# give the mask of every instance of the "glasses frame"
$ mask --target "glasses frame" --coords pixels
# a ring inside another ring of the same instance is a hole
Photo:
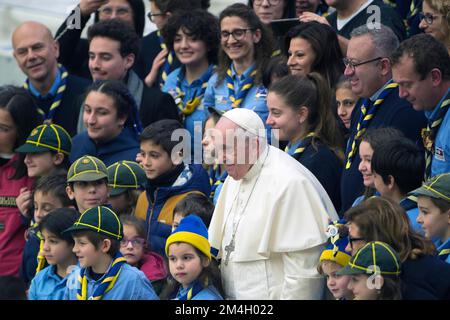
[[[347,67],[349,66],[352,70],[354,72],[358,66],[383,59],[385,57],[378,57],[376,58],[375,58],[367,60],[357,63],[355,63],[351,60],[347,58],[343,58],[342,60],[345,66]]]
[[[247,32],[248,31],[254,31],[254,28],[241,28],[243,29],[238,28],[240,29],[235,29],[231,32],[225,31],[221,31],[220,34],[221,41],[228,41],[230,35],[237,41],[243,40]],[[243,31],[242,36],[238,36],[237,37],[236,32],[240,32]]]
[[[280,4],[281,0],[267,0],[270,6],[275,6],[279,4]],[[254,0],[253,3],[253,5],[258,6],[258,7],[261,6],[264,0]],[[260,2],[258,5],[257,2]]]
[[[353,242],[358,241],[365,241],[365,239],[360,237],[361,238],[353,238],[349,235],[347,236],[348,242],[349,244],[351,249],[353,250]]]
[[[429,13],[425,14],[424,12],[419,12],[419,21],[425,20],[425,21],[428,25],[432,25],[435,19],[439,17],[441,17],[444,15],[436,15]]]
[[[146,15],[149,20],[154,23],[153,17],[160,16],[166,16],[166,13],[156,13],[148,12],[147,15]]]
[[[124,238],[121,240],[120,241],[120,246],[123,247],[127,247],[130,242],[133,248],[137,247],[135,246],[137,245],[132,243],[135,241],[139,241],[143,243],[138,245],[144,247],[146,243],[146,239],[145,239],[141,237],[134,237],[136,238],[128,239]]]

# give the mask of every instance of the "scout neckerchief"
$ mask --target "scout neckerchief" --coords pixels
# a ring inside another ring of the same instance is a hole
[[[379,95],[375,102],[371,105],[370,99],[365,99],[361,107],[361,115],[357,125],[357,132],[351,141],[350,139],[348,145],[352,147],[348,153],[347,160],[345,168],[346,170],[350,169],[351,165],[356,153],[356,142],[365,132],[376,112],[378,108],[383,102],[387,95],[398,87],[398,83],[393,83],[391,79]]]
[[[36,234],[40,241],[39,251],[37,257],[37,261],[36,274],[42,270],[46,265],[46,260],[43,254],[44,241],[42,235],[40,231],[39,230]]]
[[[228,175],[227,171],[220,173],[220,166],[218,165],[214,165],[210,167],[209,172],[211,188],[210,199],[213,200],[215,195],[216,189],[217,189],[219,185],[223,184]]]
[[[183,100],[186,96],[184,92],[181,90],[181,86],[182,82],[185,78],[185,67],[182,67],[177,77],[176,92],[177,95],[175,99],[175,103],[177,104],[178,108],[184,116],[192,114],[200,104],[206,90],[208,83],[209,78],[213,75],[214,69],[212,65],[209,65],[208,68],[202,76],[198,80],[202,83],[200,91],[196,90],[190,101],[186,102]]]
[[[66,88],[68,73],[64,66],[58,63],[58,67],[61,75],[61,79],[58,87],[56,93],[56,95],[51,105],[47,114],[40,108],[38,106],[37,109],[38,113],[42,116],[45,123],[52,123],[55,114],[57,110],[61,103]],[[23,86],[26,90],[30,90],[29,83],[29,79],[27,78]]]
[[[303,153],[307,147],[311,144],[314,136],[314,132],[310,132],[305,136],[306,137],[295,144],[292,144],[294,145],[289,144],[286,146],[285,151],[286,152],[293,157],[297,155],[297,156]]]
[[[426,163],[425,178],[429,178],[431,174],[431,164],[434,152],[435,146],[435,140],[438,133],[440,127],[449,107],[450,103],[450,88],[446,94],[437,107],[437,111],[433,112],[433,116],[428,120],[427,128],[422,130],[422,136],[425,149]]]
[[[450,239],[447,240],[447,241],[440,246],[439,247],[437,250],[438,250],[438,256],[440,260],[446,261],[450,253]]]
[[[184,289],[182,286],[179,290],[177,297],[178,300],[190,300],[194,297],[200,292],[204,289],[204,287],[200,282],[199,280],[195,280],[194,283],[191,284],[188,289]]]
[[[417,208],[417,197],[412,197],[408,196],[408,197],[401,200],[399,204],[405,211],[408,211],[412,209]]]
[[[232,108],[239,108],[241,104],[245,98],[252,87],[253,87],[254,79],[257,73],[256,67],[252,65],[249,76],[245,79],[243,84],[238,93],[236,93],[236,89],[234,87],[234,82],[231,67],[227,70],[226,81],[230,99],[232,103]]]
[[[162,81],[160,84],[161,88],[162,88],[168,76],[171,71],[172,65],[174,58],[174,52],[170,51],[167,56],[165,62],[163,66],[162,75]],[[162,50],[167,48],[167,47],[161,34],[160,31],[156,31],[160,42],[160,46]]]
[[[88,268],[81,268],[80,274],[78,278],[79,284],[77,290],[77,300],[101,300],[104,294],[111,290],[120,274],[121,269],[126,260],[119,252],[115,257],[110,267],[107,272],[103,277],[101,284],[96,288],[94,293],[88,298],[87,296],[88,292],[88,282],[86,274]]]

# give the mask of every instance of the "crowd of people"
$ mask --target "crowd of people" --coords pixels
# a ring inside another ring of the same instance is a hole
[[[224,299],[291,300],[304,299],[371,300],[450,299],[450,111],[450,0],[252,0],[227,6],[217,17],[209,12],[210,0],[150,0],[150,12],[145,12],[144,0],[82,0],[54,35],[39,21],[22,22],[11,35],[14,56],[25,77],[23,87],[8,85],[0,88],[0,299],[61,300],[220,300]],[[147,36],[143,34],[146,15],[158,28]],[[85,39],[80,36],[92,15],[96,17]],[[81,25],[74,29],[70,20],[78,13]]]

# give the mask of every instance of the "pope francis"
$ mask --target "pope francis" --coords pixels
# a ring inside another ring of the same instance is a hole
[[[209,229],[209,237],[213,252],[219,260],[223,285],[227,299],[322,299],[325,281],[316,270],[320,255],[327,240],[326,230],[330,220],[337,220],[338,216],[326,192],[316,178],[304,167],[289,155],[267,143],[265,126],[259,116],[254,112],[247,109],[237,108],[226,112],[220,119],[211,134],[211,139],[215,152],[217,162],[225,165],[228,175],[220,194]]]

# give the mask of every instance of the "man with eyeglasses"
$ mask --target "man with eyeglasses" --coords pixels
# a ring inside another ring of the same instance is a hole
[[[364,188],[362,176],[358,168],[360,163],[359,148],[360,139],[368,128],[387,127],[395,127],[404,133],[406,137],[414,141],[419,139],[421,130],[425,125],[425,120],[423,112],[414,111],[409,102],[398,97],[398,86],[392,82],[392,73],[389,57],[399,44],[397,37],[388,27],[381,25],[381,29],[370,29],[366,26],[357,27],[352,33],[344,63],[346,67],[344,73],[350,80],[353,93],[360,97],[352,115],[349,139],[347,145],[344,168],[341,180],[341,190],[342,212],[348,209],[353,203],[355,199],[363,193]]]
[[[56,38],[60,44],[60,51],[59,62],[65,65],[70,72],[77,75],[91,80],[91,77],[88,66],[88,52],[89,46],[87,40],[80,37],[93,12],[95,16],[94,23],[104,20],[117,19],[127,22],[132,26],[139,37],[142,37],[145,24],[145,8],[143,0],[81,0],[77,7],[72,11],[60,27],[56,33]],[[134,66],[138,74],[143,74],[137,70],[143,63],[137,62]],[[72,25],[79,19],[80,25],[76,26]]]
[[[443,173],[450,172],[450,114],[448,110],[450,103],[450,58],[446,47],[432,36],[420,34],[404,41],[397,50],[393,53],[391,58],[393,66],[393,78],[399,85],[399,96],[411,102],[414,110],[423,110],[428,120],[426,128],[422,134],[425,149],[426,173],[427,178]]]

